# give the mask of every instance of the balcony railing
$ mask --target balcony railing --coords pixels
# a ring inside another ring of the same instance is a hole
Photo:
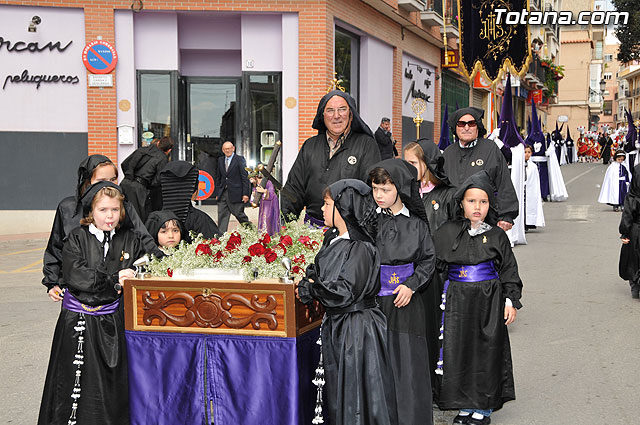
[[[437,13],[441,16],[443,15],[442,10],[442,1],[440,0],[426,0],[426,4],[425,9],[427,11],[432,11]]]

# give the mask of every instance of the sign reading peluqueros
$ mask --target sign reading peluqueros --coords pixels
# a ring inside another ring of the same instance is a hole
[[[458,0],[460,27],[460,70],[471,79],[477,72],[482,71],[491,82],[495,82],[500,76],[501,70],[507,70],[522,77],[526,71],[530,61],[530,48],[528,24],[506,24],[505,13],[516,11],[529,10],[528,0]],[[498,16],[497,9],[503,9],[502,19],[498,22]]]

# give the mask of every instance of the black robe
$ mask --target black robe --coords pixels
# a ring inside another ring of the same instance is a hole
[[[57,285],[62,286],[63,277],[62,274],[62,254],[63,246],[70,234],[72,230],[80,226],[80,221],[83,217],[82,210],[82,206],[75,196],[71,196],[62,200],[58,205],[48,243],[44,253],[43,262],[43,273],[44,277],[42,283],[47,289],[47,291]],[[124,204],[125,208],[126,220],[131,222],[135,232],[142,241],[146,253],[152,254],[158,257],[163,257],[164,255],[157,246],[154,240],[149,234],[146,228],[133,207],[126,200]]]
[[[640,271],[640,165],[636,165],[632,170],[632,178],[629,192],[626,197],[624,203],[624,207],[619,226],[619,230],[621,237],[630,239],[629,244],[622,244],[619,262],[619,276],[623,279],[636,284],[640,282],[640,276],[637,271]]]
[[[428,226],[426,222],[413,215],[409,217],[401,214],[393,216],[381,213],[378,218],[378,230],[376,238],[376,247],[380,255],[381,264],[394,266],[414,263],[414,272],[403,284],[415,291],[408,305],[400,308],[396,307],[393,302],[397,295],[382,296],[377,298],[383,312],[387,318],[389,353],[394,377],[398,410],[398,420],[400,424],[431,424],[433,420],[432,403],[432,392],[428,358],[424,357],[429,350],[427,339],[427,327],[425,323],[425,308],[423,298],[416,292],[429,283],[435,267],[435,253]]]
[[[81,367],[80,386],[81,390],[76,417],[79,424],[125,425],[129,423],[128,375],[124,327],[124,314],[122,298],[119,308],[115,313],[96,316],[84,314],[85,324],[83,349],[84,363]],[[73,228],[63,247],[63,286],[83,304],[95,306],[111,303],[120,297],[114,289],[119,270],[131,267],[134,261],[145,253],[140,241],[133,231],[121,229],[115,231],[105,260],[102,245],[86,226]],[[62,308],[56,325],[38,422],[39,425],[67,425],[72,409],[72,394],[77,366],[73,363],[77,350],[79,332],[75,330],[80,314]]]
[[[387,329],[385,316],[378,306],[354,312],[325,315],[322,325],[322,351],[326,381],[323,394],[329,423],[335,425],[397,424],[394,386],[387,349]],[[326,309],[346,309],[361,301],[374,299],[380,289],[379,274],[379,256],[374,246],[369,242],[343,239],[323,246],[316,256],[315,261],[307,270],[307,276],[315,280],[314,284],[303,278],[298,287],[301,302],[308,303],[315,299],[319,300]]]
[[[145,221],[149,214],[153,211],[162,209],[162,196],[160,186],[160,172],[168,162],[168,157],[154,143],[148,146],[139,148],[122,162],[121,167],[125,175],[120,185],[127,199],[134,207],[143,221]]]
[[[196,208],[192,205],[190,205],[184,225],[185,231],[184,240],[190,241],[189,231],[193,231],[197,234],[202,233],[203,237],[209,239],[220,236],[221,232],[211,217],[203,211]]]
[[[468,234],[469,222],[466,218],[445,223],[434,236],[438,269],[445,270],[450,264],[463,265],[473,265],[488,261],[494,262],[499,279],[470,283],[451,280],[447,291],[444,324],[444,337],[442,341],[443,357],[443,375],[440,376],[438,404],[441,409],[500,409],[505,402],[515,399],[512,361],[507,327],[504,323],[505,298],[511,298],[514,308],[522,308],[520,303],[522,284],[518,274],[518,267],[506,233],[498,227],[493,227],[488,231],[472,237]]]
[[[493,141],[482,138],[477,138],[477,145],[471,148],[461,148],[458,143],[450,145],[443,153],[445,159],[444,168],[446,175],[455,186],[460,186],[468,177],[482,170],[486,170],[490,177],[497,195],[497,203],[498,219],[513,223],[519,212],[519,205],[516,193],[511,180],[511,175],[506,162],[500,150]]]
[[[319,220],[324,221],[321,209],[323,203],[322,192],[327,186],[341,179],[358,179],[366,182],[368,171],[372,165],[380,161],[380,157],[376,142],[369,134],[351,132],[346,138],[343,144],[329,160],[329,148],[325,133],[314,136],[305,141],[288,175],[287,181],[283,189],[286,194],[281,197],[281,210],[286,218],[290,213],[298,217],[304,206],[309,215]]]

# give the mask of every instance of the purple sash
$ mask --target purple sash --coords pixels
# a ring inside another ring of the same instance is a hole
[[[304,222],[320,228],[323,228],[327,226],[323,220],[319,220],[313,217],[307,213],[305,213]]]
[[[98,306],[91,306],[83,304],[68,291],[70,290],[66,290],[64,296],[62,303],[62,307],[70,311],[78,313],[82,313],[90,315],[103,315],[115,313],[118,309],[119,303],[119,299],[118,299],[111,303]]]
[[[449,265],[449,272],[448,276],[449,280],[460,282],[478,282],[496,279],[499,277],[492,260],[475,265],[457,265],[453,264]]]
[[[407,280],[414,272],[414,266],[412,262],[404,265],[393,266],[389,265],[380,265],[380,275],[381,287],[380,292],[376,295],[381,296],[387,296],[392,295],[397,286]]]

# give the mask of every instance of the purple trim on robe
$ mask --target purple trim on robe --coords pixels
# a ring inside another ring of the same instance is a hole
[[[268,424],[299,425],[310,423],[313,417],[315,393],[311,382],[319,357],[319,348],[315,343],[320,332],[316,329],[296,338],[265,337],[230,335],[213,335],[126,331],[129,365],[131,425],[193,423],[212,423],[208,412],[209,400],[213,400],[215,424],[223,425],[243,424],[248,425]]]
[[[620,179],[619,182],[619,196],[618,205],[622,206],[626,197],[628,188],[629,176],[628,172],[626,168],[623,164],[620,164],[620,170],[619,175]]]
[[[380,265],[380,276],[381,288],[377,296],[388,296],[392,295],[397,286],[406,281],[414,272],[414,266],[412,262],[407,264],[394,266],[388,265]]]
[[[317,227],[319,228],[323,228],[327,227],[323,220],[319,220],[313,217],[307,213],[305,213],[304,222]]]
[[[545,160],[544,162],[536,162],[539,170],[540,182],[540,186],[541,196],[543,200],[547,201],[550,195],[549,177],[548,164]]]
[[[98,306],[90,306],[82,303],[67,290],[66,289],[62,302],[62,307],[73,312],[97,316],[98,315],[114,314],[118,309],[120,299],[118,299],[111,303]]]
[[[280,232],[280,214],[279,201],[273,185],[271,181],[267,181],[266,188],[267,192],[262,197],[259,208],[258,219],[258,230],[262,232],[266,232],[270,235]],[[255,193],[255,188],[253,190]]]

